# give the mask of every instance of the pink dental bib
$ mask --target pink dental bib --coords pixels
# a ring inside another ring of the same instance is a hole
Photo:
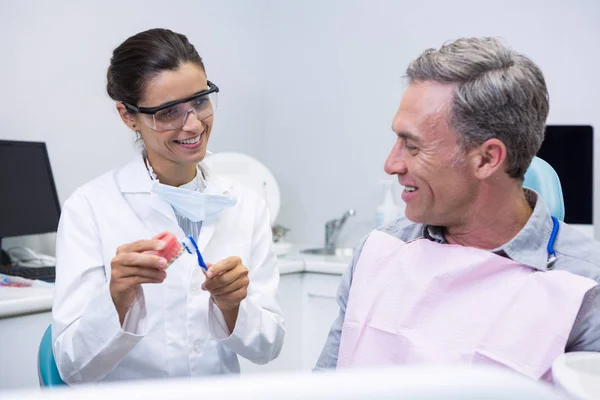
[[[418,364],[489,363],[500,364],[538,380],[550,369],[554,359],[564,352],[566,342],[586,292],[597,282],[565,271],[541,272],[485,250],[446,244],[440,244],[424,239],[407,242],[375,230],[366,241],[355,269],[344,321],[338,360],[338,368],[398,364]]]

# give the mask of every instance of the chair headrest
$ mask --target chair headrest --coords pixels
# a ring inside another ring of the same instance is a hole
[[[556,172],[550,164],[538,157],[534,157],[531,164],[526,173],[523,186],[535,190],[542,198],[550,210],[551,215],[562,221],[564,220],[565,210],[562,190],[559,178]]]

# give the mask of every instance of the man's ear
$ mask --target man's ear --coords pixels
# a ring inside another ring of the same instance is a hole
[[[486,141],[475,150],[476,155],[473,159],[475,163],[474,170],[476,177],[482,180],[487,178],[496,173],[499,169],[503,168],[507,157],[507,152],[506,147],[502,141],[495,138],[493,138]]]
[[[123,104],[119,102],[116,105],[117,110],[123,122],[131,129],[135,131],[137,130],[136,125],[136,120],[135,115],[128,110]]]

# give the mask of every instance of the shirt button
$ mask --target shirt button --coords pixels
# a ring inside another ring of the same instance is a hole
[[[195,294],[199,293],[199,289],[198,286],[194,285],[191,287],[191,291],[194,295]]]
[[[193,349],[196,354],[200,353],[200,352],[202,348],[202,344],[201,340],[198,339],[194,341],[193,345]]]

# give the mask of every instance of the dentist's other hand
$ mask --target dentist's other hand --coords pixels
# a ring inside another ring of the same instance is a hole
[[[247,290],[249,285],[248,270],[243,264],[241,258],[236,256],[232,256],[211,265],[206,273],[206,280],[203,285],[202,288],[211,294],[215,303],[223,313],[234,311],[237,316],[237,310],[241,301],[247,297]]]

